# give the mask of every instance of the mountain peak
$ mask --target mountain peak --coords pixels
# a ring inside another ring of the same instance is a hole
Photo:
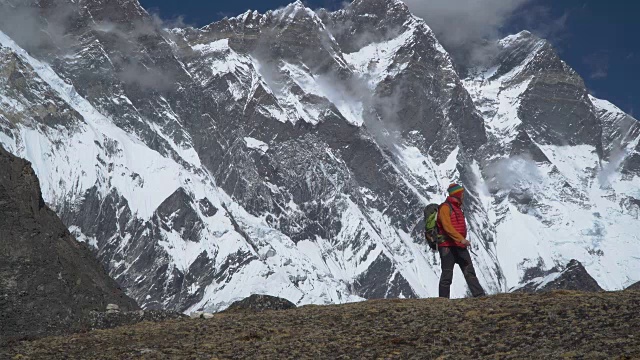
[[[240,19],[241,19],[245,21],[248,19],[251,19],[259,16],[261,14],[256,10],[248,10],[235,18]]]
[[[288,7],[290,7],[292,6],[296,8],[307,8],[301,0],[296,0],[296,1],[288,5]]]
[[[399,0],[356,0],[349,4],[346,9],[352,10],[356,12],[360,12],[369,14],[382,15],[389,13],[395,13],[399,13],[410,14],[409,8],[403,1]]]
[[[302,1],[298,0],[281,9],[274,11],[274,15],[279,15],[279,20],[290,19],[294,19],[299,17],[306,18],[316,18],[317,16],[315,12],[309,8],[304,5]]]
[[[507,36],[499,41],[499,44],[505,48],[520,44],[527,43],[537,43],[542,41],[546,43],[547,41],[526,30],[519,32],[519,33]]]
[[[364,47],[373,43],[382,43],[397,38],[399,34],[417,30],[424,33],[432,33],[430,29],[423,20],[416,17],[410,12],[408,7],[401,1],[395,0],[356,0],[342,9],[329,14],[324,20],[332,34],[345,52],[352,53],[360,50]]]

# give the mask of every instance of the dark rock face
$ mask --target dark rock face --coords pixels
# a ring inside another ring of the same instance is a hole
[[[465,150],[474,151],[486,142],[486,137],[483,119],[477,113],[471,99],[454,70],[452,60],[439,45],[434,35],[426,25],[415,20],[406,5],[402,1],[388,0],[353,1],[344,9],[324,16],[328,27],[345,53],[356,53],[372,43],[391,41],[405,34],[411,34],[412,40],[400,46],[396,51],[393,64],[388,70],[389,74],[373,88],[375,98],[374,102],[378,115],[391,131],[400,131],[404,137],[417,130],[420,135],[412,141],[442,163],[459,143]],[[378,59],[371,59],[370,65],[375,65]],[[395,74],[395,69],[403,69]]]
[[[343,10],[333,13],[321,13],[320,15],[338,42],[345,53],[352,53],[357,51],[367,45],[392,39],[396,37],[402,30],[402,26],[411,14],[407,6],[402,1],[376,0],[358,0],[352,2],[348,7]],[[359,34],[368,34],[368,36],[359,36]]]
[[[76,241],[53,211],[46,206],[41,196],[39,181],[29,163],[10,154],[0,146],[0,341],[15,337],[37,337],[63,333],[79,329],[91,311],[104,309],[109,303],[118,304],[122,309],[135,310],[139,307],[111,278],[96,259],[87,245]]]
[[[175,231],[181,234],[182,238],[187,241],[199,242],[200,233],[204,227],[198,214],[194,209],[194,205],[191,197],[187,194],[183,188],[180,188],[161,204],[156,211],[156,215],[159,222],[167,231]],[[212,209],[212,205],[205,202],[203,207],[208,214],[215,214],[214,209]]]
[[[625,175],[630,176],[640,174],[640,142],[637,143],[635,147],[632,146],[634,142],[640,135],[640,122],[622,111],[614,111],[611,109],[602,108],[597,111],[597,115],[603,126],[602,141],[604,154],[605,158],[609,160],[613,157],[614,159],[621,156],[621,152],[625,151],[629,154],[623,161],[621,165],[621,170]],[[594,103],[599,100],[593,99]]]
[[[390,259],[384,255],[380,255],[364,273],[357,278],[353,286],[354,290],[368,299],[379,299],[405,297],[413,297],[413,291],[411,287],[404,278],[390,271],[394,267]]]
[[[530,76],[535,77],[524,94],[518,114],[530,136],[536,141],[543,144],[568,145],[588,144],[596,147],[602,155],[602,127],[595,114],[584,81],[576,72],[563,62],[549,43],[527,32],[522,32],[517,39],[506,46],[502,52],[499,61],[500,67],[495,76],[503,75],[519,66],[526,65],[519,75],[520,79]],[[534,54],[533,58],[529,57]]]
[[[604,291],[597,282],[587,271],[579,261],[575,260],[571,261],[564,270],[557,272],[553,272],[541,278],[534,279],[523,287],[516,290],[515,292],[519,292],[538,293],[556,290],[572,290],[588,292]]]
[[[245,299],[235,302],[229,306],[230,307],[226,310],[230,312],[243,311],[259,312],[269,310],[287,310],[296,308],[296,305],[285,299],[267,295],[253,295]]]
[[[638,283],[635,283],[626,288],[626,290],[640,290],[640,282],[636,282]]]
[[[512,150],[511,148],[510,156],[531,156],[532,160],[540,163],[545,162],[549,163],[550,162],[546,155],[535,145],[526,131],[520,131],[517,136],[513,143]]]

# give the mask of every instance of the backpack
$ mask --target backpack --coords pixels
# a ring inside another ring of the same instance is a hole
[[[438,213],[440,205],[436,204],[430,204],[424,208],[425,234],[425,238],[429,246],[432,250],[437,251],[439,245],[445,241],[444,237],[440,233],[437,225]],[[451,204],[449,207],[451,212],[452,212]]]

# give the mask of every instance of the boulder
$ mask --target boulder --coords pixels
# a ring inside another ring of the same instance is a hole
[[[226,311],[246,311],[259,312],[269,310],[287,310],[296,308],[296,305],[285,299],[267,295],[258,295],[256,294],[249,297],[231,304]]]
[[[106,308],[106,312],[109,313],[116,313],[120,312],[120,309],[118,305],[114,304],[108,304]]]
[[[201,318],[203,316],[204,312],[200,311],[195,311],[197,312],[192,312],[190,315],[190,317],[194,319],[197,318]]]
[[[214,317],[214,314],[200,311],[196,311],[198,312],[192,312],[189,316],[193,319],[210,319]]]

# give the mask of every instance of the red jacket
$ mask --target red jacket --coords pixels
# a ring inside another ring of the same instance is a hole
[[[466,245],[461,244],[462,240],[466,239],[467,235],[467,230],[466,221],[461,206],[460,200],[454,197],[448,197],[445,203],[440,206],[438,213],[437,225],[440,233],[445,237],[446,241],[439,245],[441,247],[455,247],[466,248]]]

